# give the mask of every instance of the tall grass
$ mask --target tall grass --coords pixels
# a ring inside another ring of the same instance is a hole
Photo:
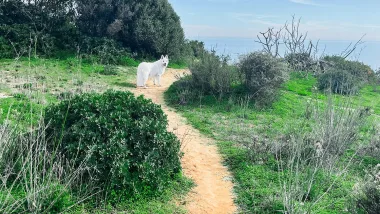
[[[354,159],[358,153],[359,147],[360,128],[364,125],[367,114],[365,110],[358,109],[354,109],[350,102],[335,104],[330,97],[326,104],[314,103],[311,107],[311,111],[304,121],[294,126],[285,138],[275,144],[275,153],[279,174],[279,182],[281,190],[281,196],[284,207],[284,212],[289,213],[312,213],[320,211],[326,206],[326,202],[321,203],[328,194],[333,191],[339,181],[344,180]],[[336,201],[330,201],[331,205]]]
[[[22,131],[16,126],[5,123],[0,126],[0,213],[42,213],[61,212],[69,210],[91,196],[91,192],[93,189],[89,183],[88,186],[78,185],[82,174],[87,171],[83,163],[78,167],[74,167],[73,160],[66,159],[64,155],[56,151],[51,145],[53,145],[45,135],[46,125],[41,122],[32,130],[26,133]]]

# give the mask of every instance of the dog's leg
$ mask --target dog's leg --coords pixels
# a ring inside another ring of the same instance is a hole
[[[161,77],[160,74],[157,78],[158,78],[158,86],[162,87],[161,86],[161,82],[160,84]]]

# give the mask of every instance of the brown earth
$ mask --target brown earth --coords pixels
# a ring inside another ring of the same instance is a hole
[[[0,99],[7,98],[12,97],[4,93],[0,93]]]
[[[195,182],[195,186],[185,199],[183,203],[189,214],[229,214],[237,212],[237,208],[234,204],[233,187],[231,180],[231,175],[226,167],[222,163],[222,158],[218,151],[214,141],[204,136],[191,126],[186,123],[186,119],[165,104],[163,94],[176,79],[176,74],[187,71],[185,70],[179,70],[167,69],[161,81],[162,87],[153,86],[152,80],[148,80],[148,89],[139,88],[130,90],[135,94],[139,95],[143,94],[147,98],[160,105],[168,117],[169,125],[168,130],[174,132],[183,143],[182,148],[184,155],[182,159],[182,165],[185,176],[189,177]]]

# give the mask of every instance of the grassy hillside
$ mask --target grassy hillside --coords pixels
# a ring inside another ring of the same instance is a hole
[[[29,60],[25,58],[18,61],[4,59],[0,61],[1,80],[0,87],[1,93],[13,96],[12,98],[0,99],[3,115],[0,120],[3,120],[11,106],[14,111],[22,111],[29,113],[31,109],[34,115],[40,111],[42,107],[60,100],[76,93],[95,91],[100,92],[110,89],[125,90],[131,87],[135,87],[130,83],[134,77],[136,69],[132,67],[112,67],[115,71],[115,75],[103,75],[105,66],[95,63],[83,62],[76,58],[69,58],[65,60],[53,59],[35,59]],[[24,113],[23,117],[31,118],[27,116]]]
[[[319,116],[326,114],[329,103],[337,112],[348,112],[354,109],[369,109],[370,114],[359,128],[358,144],[350,149],[338,159],[335,172],[319,168],[313,175],[313,183],[306,199],[299,199],[304,202],[299,204],[295,202],[295,206],[310,213],[347,213],[351,202],[353,189],[356,183],[363,178],[366,170],[380,163],[380,158],[358,153],[358,145],[368,145],[368,132],[378,126],[380,119],[380,92],[376,92],[372,86],[364,87],[357,96],[327,95],[317,91],[316,86],[317,80],[311,76],[305,78],[303,73],[293,72],[289,81],[283,85],[279,98],[269,109],[257,110],[250,101],[232,94],[229,99],[220,100],[213,96],[206,96],[182,106],[172,102],[174,97],[178,96],[180,90],[175,83],[167,92],[166,95],[168,102],[186,117],[192,125],[207,135],[214,138],[219,142],[218,146],[234,176],[236,200],[243,212],[252,213],[282,213],[285,204],[283,186],[295,187],[292,182],[300,176],[307,180],[308,171],[313,170],[309,165],[303,170],[294,169],[298,167],[283,167],[283,163],[277,160],[276,154],[282,156],[281,152],[273,152],[270,145],[296,133],[305,133],[301,136],[308,136],[313,134],[313,126],[318,120],[310,119],[310,113],[319,111]],[[286,146],[281,148],[285,151]]]
[[[10,123],[11,131],[22,135],[27,131],[38,129],[44,108],[49,105],[83,92],[96,92],[100,93],[110,89],[125,91],[134,86],[136,67],[110,67],[73,58],[63,60],[55,59],[28,59],[24,58],[17,61],[4,59],[0,61],[0,94],[10,96],[0,100],[0,145],[8,144],[7,130],[3,124]],[[140,213],[184,213],[183,209],[179,204],[179,197],[185,194],[192,187],[192,182],[186,178],[180,176],[172,180],[168,188],[158,195],[140,195],[131,197],[126,195],[116,201],[105,198],[101,201],[96,197],[81,198],[74,193],[66,195],[56,195],[56,199],[48,199],[43,203],[51,203],[57,200],[53,208],[57,210],[65,210],[70,208],[70,213],[88,213],[92,212],[99,213],[121,212]],[[12,197],[16,197],[14,201],[17,205],[17,200],[23,201],[28,193],[21,189],[0,187],[0,201],[6,198],[10,189]],[[6,160],[5,151],[0,149],[0,160]],[[91,196],[96,196],[98,193],[89,189]],[[46,140],[40,142],[39,138],[35,140],[42,145]],[[64,186],[60,186],[66,192],[70,191]],[[0,210],[8,209],[0,204]],[[37,196],[35,200],[41,200]],[[87,199],[82,203],[82,199]]]

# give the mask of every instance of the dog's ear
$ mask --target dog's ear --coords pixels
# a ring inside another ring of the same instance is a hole
[[[168,59],[168,55],[166,55],[165,58]]]
[[[165,57],[162,55],[161,58],[162,59]]]

